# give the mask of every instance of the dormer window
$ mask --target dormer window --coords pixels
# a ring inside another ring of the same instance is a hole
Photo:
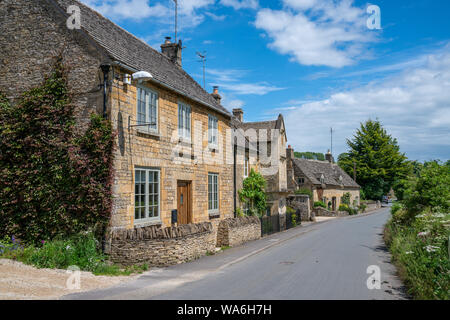
[[[339,181],[342,185],[343,181],[343,178],[341,174],[339,177]]]
[[[320,182],[321,184],[325,184],[325,179],[323,173],[320,177]]]

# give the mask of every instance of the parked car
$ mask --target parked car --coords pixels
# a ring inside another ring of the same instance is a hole
[[[382,198],[382,202],[388,204],[389,202],[389,197],[387,196],[383,196]]]

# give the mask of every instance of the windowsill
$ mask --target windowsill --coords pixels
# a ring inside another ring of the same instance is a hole
[[[139,136],[153,138],[158,138],[158,140],[161,136],[161,134],[159,132],[155,131],[151,131],[137,130],[137,133]]]
[[[178,142],[185,145],[190,146],[191,146],[192,142],[190,138],[182,137],[179,136]]]
[[[159,218],[158,220],[152,219],[141,219],[143,220],[138,220],[137,223],[135,219],[134,227],[139,228],[151,226],[158,226],[162,225],[162,222]]]
[[[209,145],[208,147],[210,151],[215,153],[218,152],[219,152],[218,146],[216,145]]]
[[[208,215],[209,213],[209,218],[212,219],[220,218],[220,212],[209,212]]]

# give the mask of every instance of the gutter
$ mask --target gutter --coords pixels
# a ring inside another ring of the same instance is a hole
[[[154,78],[151,79],[147,81],[149,81],[154,82],[167,89],[169,89],[185,97],[203,105],[210,108],[219,113],[231,119],[231,114],[225,112],[207,103],[189,95],[177,89],[158,80]],[[113,61],[113,64],[129,70],[135,72],[141,71],[122,63],[118,61]]]

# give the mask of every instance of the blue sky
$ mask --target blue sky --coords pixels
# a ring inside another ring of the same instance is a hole
[[[450,0],[388,0],[359,1],[343,0],[282,0],[278,1],[252,0],[179,0],[179,38],[183,40],[183,68],[202,84],[202,66],[195,52],[207,52],[206,90],[211,91],[213,85],[218,85],[225,106],[230,110],[234,107],[243,107],[245,121],[257,121],[275,119],[280,112],[284,115],[287,128],[288,142],[298,151],[326,152],[330,145],[330,126],[334,130],[333,149],[335,157],[346,150],[346,139],[352,136],[361,121],[378,118],[389,132],[398,139],[401,149],[411,160],[450,159],[450,18]],[[158,50],[165,36],[174,36],[174,0],[81,0]],[[370,30],[365,23],[370,15],[365,11],[369,5],[378,5],[381,11],[381,30]]]

